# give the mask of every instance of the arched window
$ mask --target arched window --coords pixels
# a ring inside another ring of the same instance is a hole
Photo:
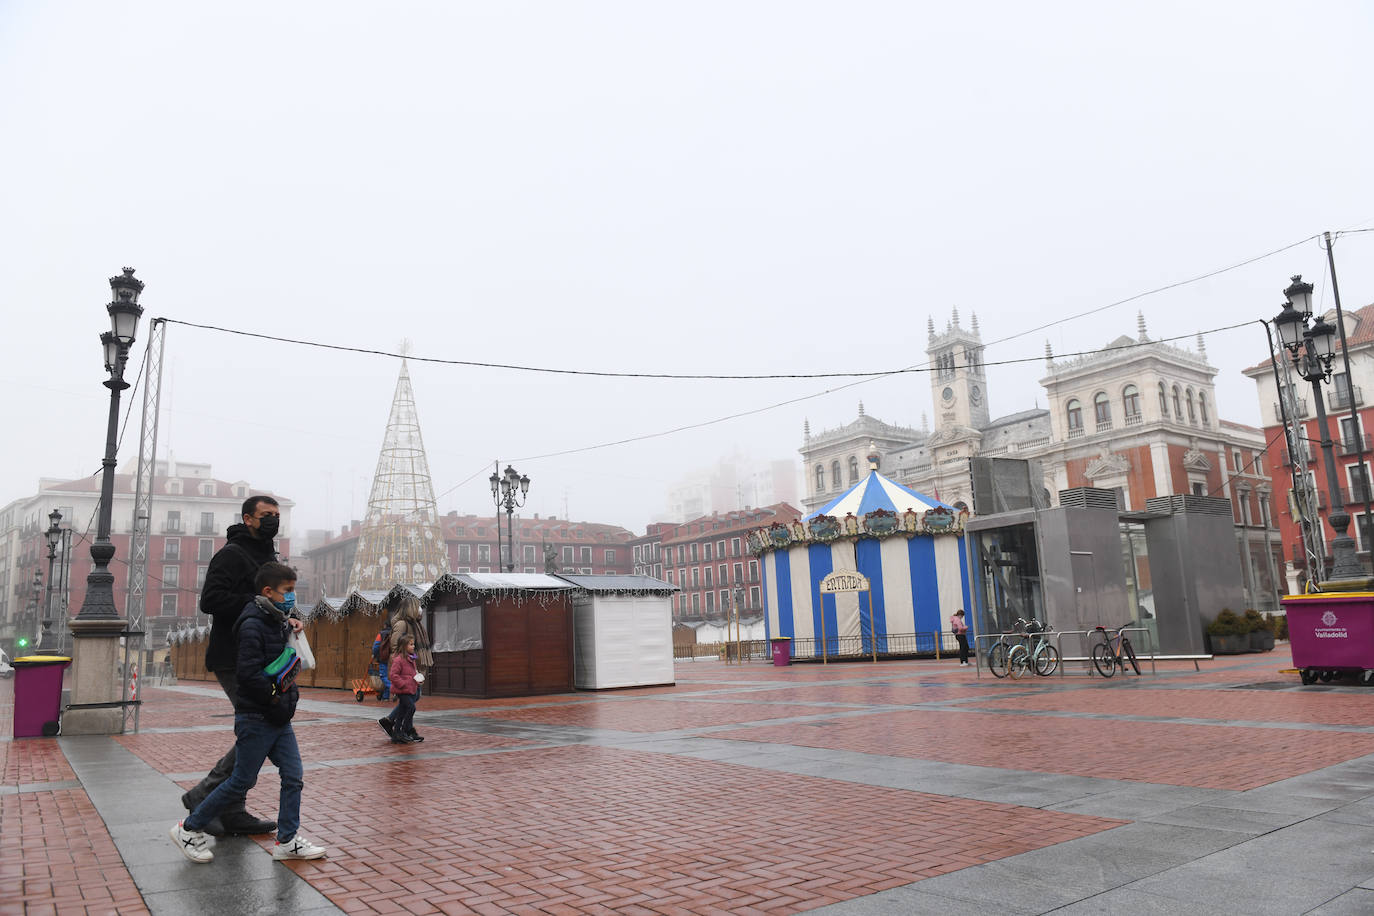
[[[1193,390],[1190,387],[1186,392],[1186,399],[1187,413],[1189,422],[1195,424],[1197,419],[1195,411]]]
[[[1140,396],[1138,388],[1133,384],[1129,384],[1124,388],[1122,397],[1124,416],[1129,420],[1133,418],[1139,418],[1141,414]]]
[[[841,472],[841,466],[839,460],[832,461],[832,484],[834,488],[838,489],[842,487],[843,483]]]
[[[850,456],[848,460],[849,472],[849,479],[851,483],[859,481],[859,464],[855,456]]]
[[[1183,413],[1181,405],[1181,394],[1179,386],[1175,385],[1172,389],[1172,397],[1175,419],[1181,422],[1183,418]]]
[[[815,486],[816,492],[823,492],[825,488],[825,472],[823,464],[818,464],[815,468]]]
[[[1071,434],[1082,429],[1082,410],[1080,401],[1076,398],[1070,400],[1066,406],[1066,413],[1068,428]]]
[[[1159,402],[1161,414],[1163,418],[1167,419],[1168,411],[1168,405],[1166,391],[1166,385],[1161,381],[1158,385]]]
[[[1105,391],[1096,394],[1094,400],[1095,422],[1099,428],[1110,428],[1111,424],[1110,398]]]
[[[1205,392],[1198,392],[1198,405],[1201,422],[1204,426],[1209,424]]]

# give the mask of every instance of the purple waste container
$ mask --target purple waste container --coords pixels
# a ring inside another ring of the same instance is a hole
[[[776,637],[771,639],[771,648],[774,667],[775,666],[781,667],[790,665],[790,645],[791,639],[788,637]]]
[[[1287,613],[1290,643],[1294,667],[1299,669],[1302,682],[1307,685],[1319,678],[1326,681],[1343,674],[1358,674],[1365,684],[1374,684],[1374,593],[1368,592],[1334,592],[1284,597],[1282,603]]]
[[[15,669],[14,694],[13,736],[17,738],[26,737],[50,737],[58,735],[59,729],[63,673],[72,659],[64,656],[35,656],[16,657],[12,663]]]

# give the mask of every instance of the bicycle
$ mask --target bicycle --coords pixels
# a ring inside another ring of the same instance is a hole
[[[1094,645],[1091,651],[1092,664],[1103,677],[1110,678],[1115,675],[1118,665],[1124,674],[1128,661],[1137,676],[1141,674],[1141,670],[1130,642],[1124,633],[1129,625],[1124,625],[1115,631],[1115,636],[1109,636],[1106,628],[1099,626],[1094,629],[1101,635],[1101,641]]]
[[[990,672],[997,678],[1007,677],[1011,672],[1009,661],[1012,651],[1018,648],[1025,649],[1029,638],[1026,621],[1022,618],[1018,618],[1013,625],[1013,632],[1000,633],[998,640],[989,645],[986,654],[987,664]],[[1021,672],[1017,672],[1013,677],[1019,677]]]
[[[1057,670],[1060,662],[1060,656],[1056,647],[1049,642],[1048,635],[1053,629],[1046,624],[1042,624],[1033,618],[1029,623],[1019,619],[1032,646],[1022,643],[1014,646],[1008,651],[1007,664],[1008,674],[1016,680],[1029,670],[1033,670],[1037,676],[1049,676]]]

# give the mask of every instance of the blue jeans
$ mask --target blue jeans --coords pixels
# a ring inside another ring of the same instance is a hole
[[[378,667],[379,677],[382,684],[381,699],[388,699],[390,694],[389,664],[379,662]]]
[[[295,735],[290,722],[280,726],[270,724],[260,714],[239,712],[235,717],[235,762],[232,774],[212,792],[184,819],[183,826],[188,830],[201,831],[235,799],[240,799],[255,785],[264,761],[269,758],[278,768],[281,781],[277,833],[278,842],[286,843],[293,839],[299,827],[300,804],[303,785],[303,767]]]

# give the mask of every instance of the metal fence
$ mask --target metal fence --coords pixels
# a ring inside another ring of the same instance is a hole
[[[866,636],[831,636],[827,638],[793,638],[789,644],[793,662],[867,660],[887,658],[941,658],[958,653],[957,641],[951,632],[880,634],[875,644]],[[675,646],[674,657],[680,659],[711,657],[730,660],[736,657],[736,642]],[[744,660],[771,660],[770,646],[767,640],[746,640],[739,643],[739,656]]]

